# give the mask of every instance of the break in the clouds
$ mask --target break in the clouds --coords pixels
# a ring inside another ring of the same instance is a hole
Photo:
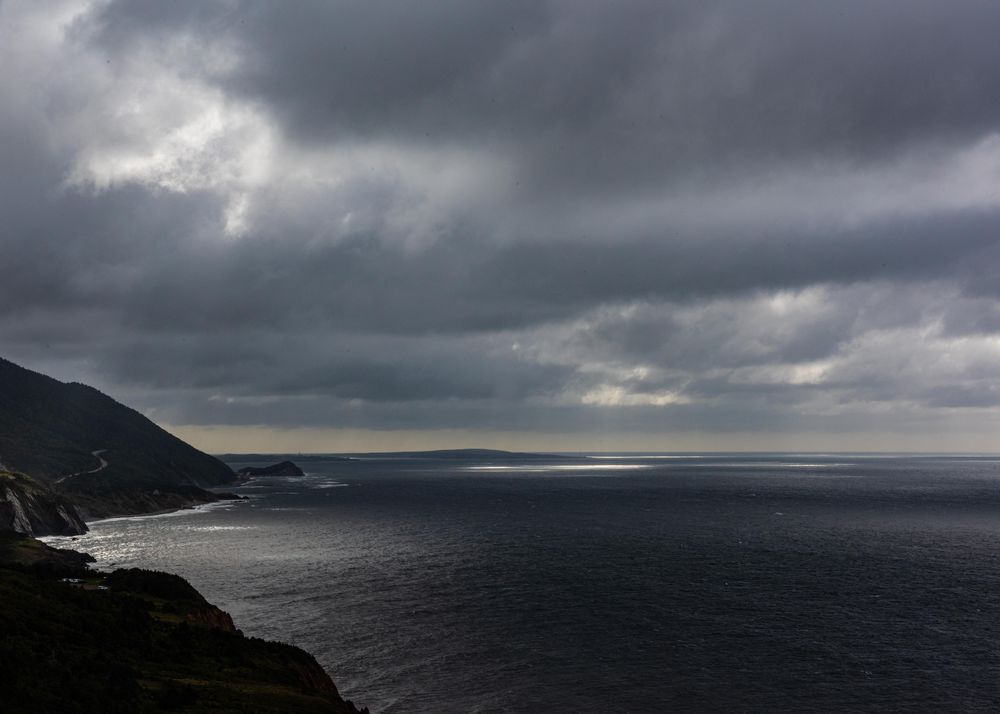
[[[463,2],[56,0],[0,2],[0,343],[3,355],[56,376],[92,382],[208,448],[334,449],[480,445],[553,448],[897,448],[993,450],[1000,419],[1000,49],[1000,6],[979,0],[939,1]]]

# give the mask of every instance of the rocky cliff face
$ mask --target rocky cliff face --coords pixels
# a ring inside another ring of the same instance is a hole
[[[213,606],[206,608],[192,611],[185,614],[185,619],[191,623],[218,630],[235,633],[237,630],[231,616],[226,612]]]
[[[0,529],[30,535],[72,535],[86,533],[87,527],[74,506],[64,499],[25,475],[6,471],[0,471]]]
[[[86,556],[53,549],[29,537],[0,533],[0,676],[0,700],[4,714],[33,714],[44,711],[121,713],[175,711],[196,712],[258,712],[262,714],[367,714],[342,698],[331,679],[309,654],[291,645],[245,637],[233,628],[231,619],[179,576],[153,571],[132,569],[103,573],[88,571],[73,559]]]

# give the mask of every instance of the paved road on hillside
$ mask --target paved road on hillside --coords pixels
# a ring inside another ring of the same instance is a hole
[[[93,456],[99,460],[99,465],[94,469],[78,472],[61,477],[54,482],[57,483],[61,483],[68,479],[84,474],[88,474],[97,473],[107,468],[108,464],[107,460],[100,456],[108,450],[106,449],[100,449],[91,452]]]

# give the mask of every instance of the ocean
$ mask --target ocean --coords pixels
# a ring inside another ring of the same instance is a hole
[[[308,474],[299,478],[258,478],[237,490],[249,499],[171,514],[95,522],[85,537],[46,540],[92,553],[103,567],[148,567],[179,573],[232,616],[245,634],[294,643],[315,655],[347,697],[379,714],[541,712],[995,711],[1000,708],[1000,458],[830,455],[663,455],[611,455],[573,461],[543,457],[513,463],[377,457],[348,461],[279,455],[251,462],[258,466],[292,457]]]

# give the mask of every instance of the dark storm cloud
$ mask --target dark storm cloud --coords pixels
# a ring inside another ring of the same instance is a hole
[[[100,42],[121,52],[183,32],[204,42],[232,48],[240,57],[234,64],[206,70],[220,86],[263,103],[282,119],[292,135],[311,141],[385,135],[435,142],[483,140],[524,155],[537,179],[555,183],[602,180],[655,182],[670,174],[715,170],[698,162],[783,161],[799,156],[844,154],[863,161],[884,156],[913,141],[950,142],[991,131],[1000,116],[1000,69],[992,28],[1000,23],[1000,8],[984,2],[784,2],[455,2],[426,3],[219,2],[205,3],[112,2],[91,22]]]
[[[472,425],[485,432],[552,433],[555,424],[562,433],[619,434],[733,433],[818,432],[835,434],[885,430],[885,416],[866,412],[828,413],[801,411],[796,394],[787,394],[796,401],[779,405],[762,394],[748,400],[738,395],[721,410],[716,402],[682,405],[668,409],[652,406],[594,406],[584,410],[579,407],[523,404],[515,402],[416,402],[402,409],[390,402],[365,402],[357,406],[319,398],[281,399],[256,404],[246,401],[205,400],[203,396],[174,392],[158,395],[154,401],[136,394],[131,401],[141,408],[156,408],[155,416],[172,424],[198,423],[252,426],[264,423],[278,427],[306,427],[343,429],[358,428],[382,431],[424,429],[467,429]],[[926,435],[940,424],[920,413],[902,410],[894,418],[900,432],[923,430]],[[261,414],[266,414],[267,422],[261,422]],[[724,439],[715,448],[724,448]]]
[[[157,197],[130,190],[105,194],[74,214],[74,225],[64,228],[42,219],[25,240],[12,239],[21,249],[10,257],[12,272],[3,287],[5,297],[0,312],[22,310],[26,304],[72,307],[100,304],[116,311],[129,328],[143,330],[196,330],[224,324],[228,329],[328,327],[400,334],[455,333],[526,327],[571,316],[604,303],[646,299],[692,300],[823,283],[852,283],[875,279],[909,281],[977,274],[989,257],[999,225],[993,215],[872,228],[806,244],[797,236],[764,236],[737,246],[722,240],[670,240],[598,245],[520,243],[491,247],[451,238],[417,254],[363,239],[312,247],[294,236],[205,245],[170,235],[199,217],[211,223],[210,207],[190,198]]]
[[[199,329],[222,323],[230,327],[258,325],[349,328],[363,332],[414,333],[455,333],[525,327],[567,318],[603,303],[647,299],[689,300],[831,282],[850,283],[874,279],[910,281],[961,275],[982,263],[983,255],[995,242],[1000,222],[991,215],[877,227],[805,243],[800,235],[763,236],[736,246],[721,239],[641,241],[617,244],[520,243],[492,246],[454,237],[415,254],[361,238],[334,245],[308,246],[289,236],[268,240],[255,240],[163,256],[143,271],[143,279],[129,286],[122,307],[126,323],[140,329]]]
[[[157,340],[124,338],[112,345],[99,347],[109,379],[132,386],[152,385],[203,390],[240,399],[264,395],[268,397],[330,396],[346,399],[404,402],[439,399],[492,399],[517,400],[554,393],[574,377],[572,367],[541,364],[511,356],[509,344],[498,345],[495,340],[474,340],[364,337],[354,334],[326,334],[316,337],[234,332],[227,334],[164,337]]]
[[[950,336],[949,323],[967,315],[983,325],[983,316],[976,318],[976,304],[960,300],[934,283],[916,282],[908,286],[882,282],[818,288],[801,293],[764,292],[742,298],[674,303],[640,303],[630,307],[624,315],[618,310],[601,311],[575,338],[573,349],[609,360],[658,366],[695,374],[707,366],[729,370],[744,367],[811,363],[841,355],[865,335],[913,329],[940,321],[944,332]],[[716,376],[709,378],[695,377],[684,387],[688,392],[700,385],[727,385],[736,388],[728,379]],[[665,387],[674,388],[681,377],[674,375]],[[781,385],[769,384],[763,388],[776,389]],[[809,385],[797,384],[794,389],[806,389]]]
[[[1000,6],[983,2],[485,2],[114,2],[67,3],[49,12],[24,1],[0,6],[0,183],[0,339],[6,356],[117,390],[176,423],[351,425],[370,428],[589,429],[782,429],[805,424],[836,430],[877,417],[869,406],[891,404],[918,425],[925,411],[996,407],[991,373],[981,368],[997,355],[1000,248],[1000,49],[994,37]]]

